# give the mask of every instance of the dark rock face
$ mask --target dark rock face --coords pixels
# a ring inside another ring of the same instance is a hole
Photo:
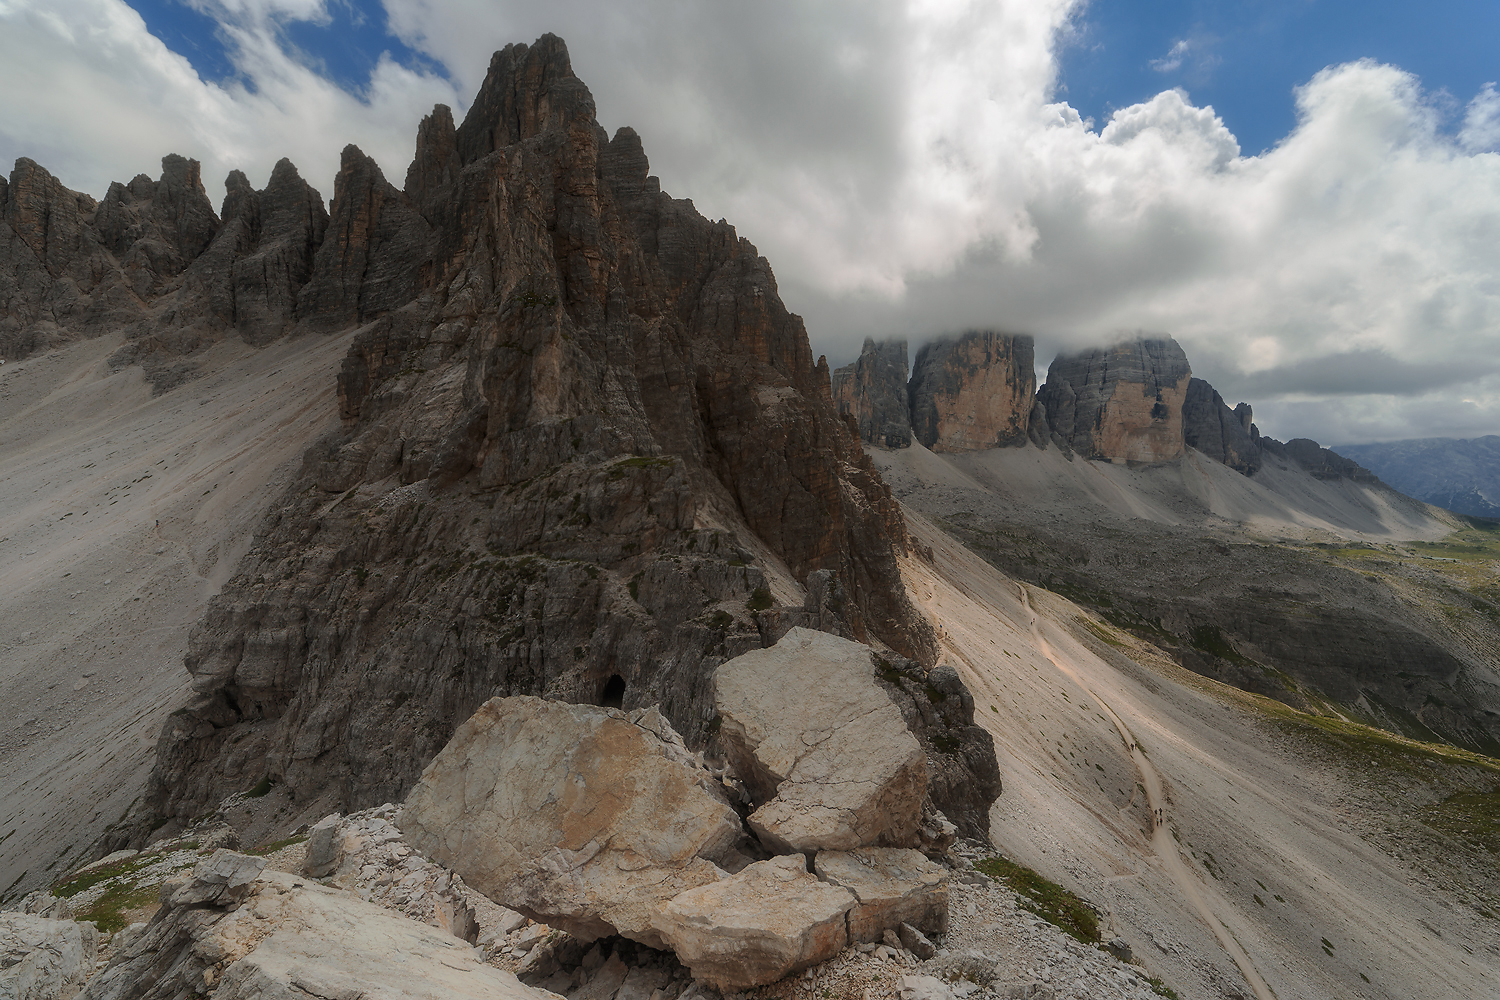
[[[91,222],[98,206],[91,197],[69,190],[35,162],[24,158],[17,160],[7,187],[3,224],[0,228],[0,356],[14,358],[69,339],[71,327],[98,331],[136,323],[144,314],[143,305]]]
[[[827,362],[814,361],[802,322],[781,304],[768,262],[730,228],[661,193],[634,131],[606,136],[558,38],[499,52],[467,119],[457,130],[443,107],[424,121],[404,192],[395,190],[357,149],[346,149],[329,226],[297,299],[297,321],[319,328],[361,323],[338,381],[344,430],[308,453],[303,473],[194,633],[187,661],[198,699],[164,726],[147,809],[160,817],[186,817],[269,774],[303,800],[324,796],[345,809],[401,797],[457,726],[492,695],[527,694],[596,704],[606,694],[628,708],[658,703],[684,737],[702,746],[712,711],[711,676],[716,665],[801,623],[885,643],[901,655],[932,664],[937,643],[901,585],[896,558],[909,547],[901,511],[832,403]]]
[[[1317,442],[1307,439],[1294,439],[1283,444],[1275,439],[1256,437],[1263,451],[1296,462],[1318,479],[1330,480],[1345,479],[1365,483],[1380,483],[1378,477],[1354,462],[1320,446]]]
[[[832,374],[832,390],[835,403],[840,413],[851,416],[856,422],[862,442],[888,448],[910,447],[911,441],[907,387],[908,376],[907,345],[906,340],[889,340],[878,343],[867,337],[860,356],[853,364],[836,369]]]
[[[1138,339],[1074,355],[1059,355],[1050,365],[1047,381],[1037,396],[1045,409],[1052,439],[1087,458],[1124,462],[1153,463],[1171,461],[1185,453],[1182,411],[1191,375],[1186,355],[1173,339]]]
[[[405,305],[416,296],[420,272],[429,266],[434,233],[408,197],[385,180],[377,164],[352,144],[344,149],[327,231],[314,259],[311,277],[298,293],[297,314],[314,330],[334,330],[373,319]]]
[[[140,174],[128,185],[115,183],[101,203],[67,189],[31,160],[18,160],[5,201],[5,225],[0,227],[0,351],[10,356],[105,332],[124,332],[131,341],[114,357],[115,364],[141,363],[159,391],[166,391],[192,367],[173,361],[235,330],[250,343],[263,343],[285,332],[298,318],[297,295],[312,274],[313,258],[329,222],[321,197],[286,159],[277,164],[266,190],[257,192],[238,170],[228,176],[222,222],[205,195],[197,161],[169,154],[158,182]]]
[[[114,182],[99,206],[93,223],[105,247],[118,259],[133,290],[143,301],[159,294],[170,279],[182,273],[193,260],[206,249],[219,229],[219,220],[202,186],[199,162],[173,154],[162,158],[162,178],[154,183],[145,175],[138,175],[128,186]]]
[[[1003,789],[992,735],[974,722],[974,698],[952,667],[945,663],[928,672],[914,662],[898,656],[876,654],[873,658],[877,682],[901,711],[904,721],[920,742],[928,760],[927,800],[956,826],[962,836],[988,842],[990,828],[989,810]]]
[[[912,433],[925,446],[938,452],[962,452],[1025,444],[1036,388],[1034,365],[1034,342],[1031,337],[974,330],[956,338],[941,339],[923,346],[916,358],[909,389]]]
[[[1182,411],[1184,443],[1209,457],[1247,475],[1253,475],[1261,466],[1261,448],[1258,442],[1258,433],[1253,433],[1252,410],[1249,404],[1241,403],[1232,411],[1218,392],[1203,379],[1192,378],[1189,384]]]

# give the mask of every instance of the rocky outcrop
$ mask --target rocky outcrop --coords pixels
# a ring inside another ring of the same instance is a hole
[[[847,890],[855,897],[856,905],[848,912],[850,943],[879,942],[887,930],[906,924],[922,932],[940,933],[946,930],[948,918],[948,878],[946,869],[929,860],[920,851],[886,848],[864,848],[848,852],[820,851],[814,859],[814,871],[819,879]]]
[[[717,781],[690,754],[653,708],[637,714],[642,726],[615,710],[515,697],[490,700],[460,728],[448,746],[428,765],[397,821],[413,848],[453,869],[471,886],[498,903],[565,930],[584,942],[618,933],[654,947],[664,946],[652,923],[663,903],[682,892],[723,877],[712,861],[727,856],[744,834]]]
[[[1174,339],[1140,339],[1072,355],[1059,355],[1050,365],[1047,381],[1038,394],[1054,441],[1087,458],[1116,462],[1157,463],[1175,460],[1185,454],[1183,411],[1191,374],[1186,356]]]
[[[888,448],[910,447],[911,431],[907,390],[908,376],[907,345],[906,340],[890,340],[878,342],[866,337],[860,356],[853,364],[836,369],[832,374],[832,390],[835,403],[840,413],[854,418],[862,442]]]
[[[37,163],[23,157],[16,162],[7,187],[3,222],[0,226],[0,356],[13,358],[69,340],[74,329],[98,333],[140,321],[145,309],[91,222],[99,205],[89,196],[69,190]]]
[[[298,319],[297,296],[312,274],[313,258],[329,222],[321,196],[302,180],[288,160],[279,161],[265,190],[257,192],[239,170],[229,174],[221,220],[205,194],[197,161],[169,154],[159,181],[140,174],[128,184],[113,183],[101,203],[67,189],[31,160],[18,160],[4,203],[4,225],[0,225],[0,351],[12,357],[77,338],[107,332],[124,333],[129,341],[113,360],[118,365],[141,363],[160,392],[172,387],[183,370],[170,359],[186,356],[232,331],[259,345],[283,333]]]
[[[327,231],[297,297],[296,322],[317,329],[360,324],[338,382],[344,429],[308,454],[303,472],[194,633],[187,658],[197,700],[165,724],[147,809],[159,817],[187,817],[270,774],[301,800],[322,795],[344,810],[402,798],[457,727],[491,696],[525,694],[630,708],[656,704],[693,747],[708,739],[714,668],[737,654],[775,640],[770,620],[833,618],[846,633],[931,664],[937,645],[900,583],[897,557],[909,547],[901,511],[831,401],[829,368],[812,355],[802,322],[781,304],[769,264],[729,227],[660,192],[635,132],[604,134],[557,38],[500,52],[464,123],[449,134],[450,117],[435,109],[400,192],[358,150],[346,150]]]
[[[720,990],[736,990],[772,982],[838,955],[849,943],[847,914],[857,901],[848,890],[822,881],[808,871],[806,857],[797,854],[751,864],[735,876],[682,893],[666,905],[659,924],[662,935],[696,978]]]
[[[143,301],[157,296],[171,279],[181,273],[211,244],[221,224],[203,187],[199,162],[173,154],[162,158],[162,178],[155,182],[142,173],[128,184],[113,183],[98,207],[93,223],[103,244],[119,262],[132,289]]]
[[[1293,439],[1284,444],[1271,438],[1257,438],[1265,452],[1294,461],[1316,478],[1327,480],[1348,479],[1355,482],[1368,483],[1380,483],[1378,477],[1357,463],[1321,446],[1315,441],[1303,438]]]
[[[927,757],[927,801],[924,805],[924,841],[931,841],[950,819],[962,836],[987,843],[990,829],[989,811],[1002,791],[1001,777],[992,735],[974,721],[974,698],[951,665],[943,663],[928,671],[909,659],[884,653],[872,655],[875,681],[897,707],[909,731],[917,737]]]
[[[447,932],[403,918],[345,892],[285,873],[264,870],[264,860],[221,851],[200,863],[188,881],[164,887],[161,907],[145,928],[86,988],[85,1000],[164,1000],[210,993],[218,1000],[278,1000],[289,997],[413,998],[417,1000],[556,1000],[555,994],[522,985],[513,975],[485,964],[478,952]]]
[[[869,648],[825,633],[796,628],[772,648],[751,651],[722,665],[717,671],[715,703],[721,722],[720,734],[734,772],[745,784],[755,807],[747,822],[766,846],[777,852],[844,850],[871,845],[915,847],[927,779],[925,755],[887,695],[873,682]]]
[[[0,913],[0,996],[10,1000],[71,1000],[94,973],[98,943],[98,934],[93,924],[13,912]]]
[[[1261,467],[1262,451],[1252,420],[1252,408],[1245,402],[1231,410],[1217,391],[1203,379],[1191,378],[1182,410],[1184,444],[1245,475],[1252,475]]]
[[[962,452],[1025,444],[1036,389],[1034,342],[1030,336],[1003,334],[990,331],[972,331],[955,338],[947,338],[928,343],[917,353],[909,389],[912,433],[924,446],[938,452]]]

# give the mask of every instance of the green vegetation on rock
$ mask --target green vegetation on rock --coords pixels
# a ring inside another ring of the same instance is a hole
[[[974,867],[984,874],[1003,882],[1022,898],[1022,906],[1081,942],[1090,944],[1097,943],[1100,939],[1097,914],[1086,902],[1061,886],[1046,879],[1034,871],[998,855],[980,862]]]

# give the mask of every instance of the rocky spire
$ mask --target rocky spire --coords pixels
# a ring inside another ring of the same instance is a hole
[[[494,54],[485,80],[456,136],[458,150],[465,165],[492,152],[527,140],[544,132],[563,130],[574,120],[592,125],[595,112],[594,101],[587,87],[573,73],[565,42],[551,33],[542,35],[533,45],[513,44]]]
[[[910,385],[911,424],[914,435],[923,445],[935,451],[960,452],[1025,444],[1035,391],[1034,344],[1032,337],[987,331],[971,331],[957,337],[943,338],[926,344],[917,354]]]

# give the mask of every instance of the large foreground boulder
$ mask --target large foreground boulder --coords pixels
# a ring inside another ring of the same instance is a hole
[[[849,849],[872,845],[908,847],[916,845],[927,781],[927,761],[919,743],[908,729],[899,710],[874,681],[869,647],[820,632],[795,627],[774,647],[752,651],[721,665],[716,674],[716,705],[731,766],[746,785],[757,807],[748,823],[765,846],[779,853]]]
[[[739,817],[715,789],[721,785],[690,754],[654,708],[633,713],[522,696],[492,699],[459,728],[452,741],[428,766],[397,821],[412,848],[458,872],[468,885],[498,903],[564,930],[585,941],[617,933],[654,947],[664,946],[652,923],[662,904],[682,892],[717,880],[725,874],[712,862],[730,853],[743,835]]]
[[[210,994],[217,1000],[284,1000],[291,997],[356,998],[371,1000],[555,1000],[555,994],[525,986],[511,974],[484,964],[479,953],[448,933],[398,916],[351,894],[282,872],[264,871],[264,860],[220,851],[199,864],[188,882],[163,887],[163,905],[147,926],[89,985],[82,1000],[166,1000]]]
[[[804,855],[790,855],[752,864],[734,876],[680,894],[667,904],[659,920],[662,934],[694,977],[724,991],[774,982],[787,975],[836,956],[849,942],[846,916],[857,900],[848,890],[825,883],[808,872]]]
[[[13,912],[0,913],[0,998],[7,1000],[69,1000],[77,994],[94,970],[99,936],[93,924]]]
[[[946,869],[929,860],[919,851],[907,849],[865,848],[849,852],[823,851],[815,856],[814,870],[818,878],[828,883],[848,890],[857,900],[849,915],[849,935],[852,943],[879,942],[886,930],[897,928],[904,923],[928,934],[946,931],[948,915],[948,878]]]

